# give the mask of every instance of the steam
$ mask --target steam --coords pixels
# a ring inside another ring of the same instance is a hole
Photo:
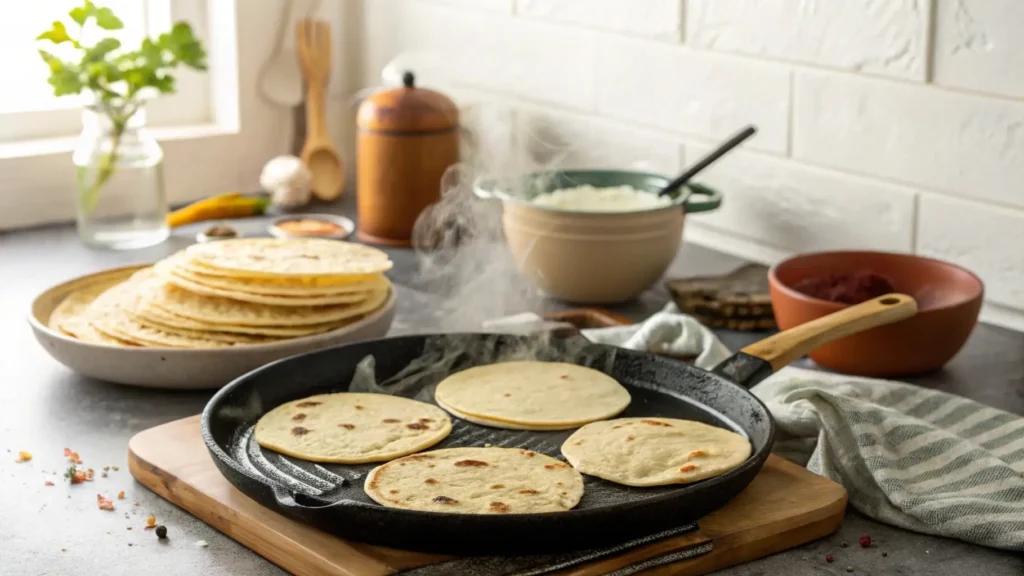
[[[573,158],[573,147],[540,124],[517,126],[517,112],[501,105],[475,105],[461,109],[461,163],[448,169],[441,181],[441,201],[427,208],[416,221],[412,240],[420,268],[414,282],[418,290],[428,292],[436,304],[440,331],[448,335],[428,338],[422,354],[396,374],[381,379],[376,370],[377,359],[369,355],[360,362],[350,386],[350,391],[393,394],[430,401],[434,386],[446,376],[472,366],[519,360],[566,361],[609,372],[615,355],[606,348],[592,344],[581,336],[565,339],[544,331],[525,336],[469,335],[452,333],[481,332],[484,321],[525,312],[541,313],[544,309],[544,296],[520,272],[505,242],[502,226],[502,200],[481,197],[473,191],[478,179],[499,178],[501,194],[522,199],[529,198],[538,184],[525,176],[531,173],[562,168]]]

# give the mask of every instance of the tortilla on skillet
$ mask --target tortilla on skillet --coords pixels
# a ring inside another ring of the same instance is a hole
[[[449,513],[479,514],[563,512],[576,506],[582,497],[584,488],[582,475],[566,463],[542,454],[517,448],[479,447],[465,447],[431,451],[404,457],[377,467],[366,478],[364,489],[369,497],[386,507]]]
[[[695,421],[667,418],[649,417],[645,418],[624,418],[592,423],[580,428],[562,444],[561,453],[580,472],[623,485],[643,487],[691,483],[723,474],[743,463],[751,455],[751,446],[748,439],[734,432]]]
[[[254,438],[260,446],[291,456],[309,461],[350,464],[386,461],[420,451],[436,444],[448,436],[451,430],[451,420],[445,412],[435,406],[410,399],[382,394],[350,393],[333,393],[313,396],[284,404],[275,408],[260,418],[255,427]]]
[[[627,390],[613,378],[599,371],[575,364],[531,361],[518,361],[492,364],[470,368],[449,376],[439,383],[435,391],[435,400],[440,406],[453,409],[453,414],[483,420],[487,425],[517,429],[566,429],[615,416],[628,406],[631,399]]]

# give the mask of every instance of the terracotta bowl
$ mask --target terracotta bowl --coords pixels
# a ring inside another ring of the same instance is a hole
[[[819,347],[809,354],[818,365],[840,372],[864,376],[887,377],[913,374],[939,369],[952,359],[965,343],[977,322],[983,298],[983,282],[972,273],[953,264],[917,256],[891,253],[850,251],[817,253],[797,256],[776,264],[769,271],[770,292],[775,317],[780,330],[785,330],[840,310],[848,305],[813,298],[791,288],[803,280],[827,275],[870,271],[884,276],[891,280],[897,292],[913,296],[920,307],[917,315],[896,323],[876,328]]]
[[[502,221],[505,238],[519,269],[533,284],[552,297],[578,304],[614,304],[632,299],[659,280],[673,260],[681,244],[685,214],[716,209],[722,198],[717,191],[698,184],[690,185],[672,197],[672,205],[648,210],[616,213],[581,212],[532,204],[529,199],[558,189],[588,184],[596,187],[627,186],[653,194],[666,185],[670,179],[660,175],[622,170],[573,170],[532,173],[515,180],[488,179],[477,182],[474,190],[480,197],[501,199],[503,203]],[[515,196],[506,192],[515,189]]]

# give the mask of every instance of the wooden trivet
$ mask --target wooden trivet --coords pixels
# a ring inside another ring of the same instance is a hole
[[[687,278],[666,281],[666,285],[676,304],[682,312],[693,316],[706,326],[713,328],[724,328],[743,331],[771,330],[776,328],[769,292],[766,267],[750,263],[724,276]]]

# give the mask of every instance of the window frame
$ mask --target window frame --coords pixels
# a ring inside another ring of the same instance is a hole
[[[159,2],[173,2],[176,8],[202,10],[202,18],[188,19],[204,26],[203,33],[209,54],[209,119],[198,124],[151,128],[164,150],[166,192],[169,203],[180,203],[218,192],[253,189],[261,166],[269,158],[283,151],[284,138],[276,138],[290,115],[286,111],[273,108],[261,100],[256,89],[259,65],[269,51],[271,41],[260,31],[274,29],[278,14],[261,6],[262,2],[242,2],[238,0],[151,0]],[[0,145],[0,231],[75,219],[75,184],[71,154],[78,133],[68,136]],[[176,19],[188,16],[175,11]],[[274,122],[275,114],[282,122]]]

